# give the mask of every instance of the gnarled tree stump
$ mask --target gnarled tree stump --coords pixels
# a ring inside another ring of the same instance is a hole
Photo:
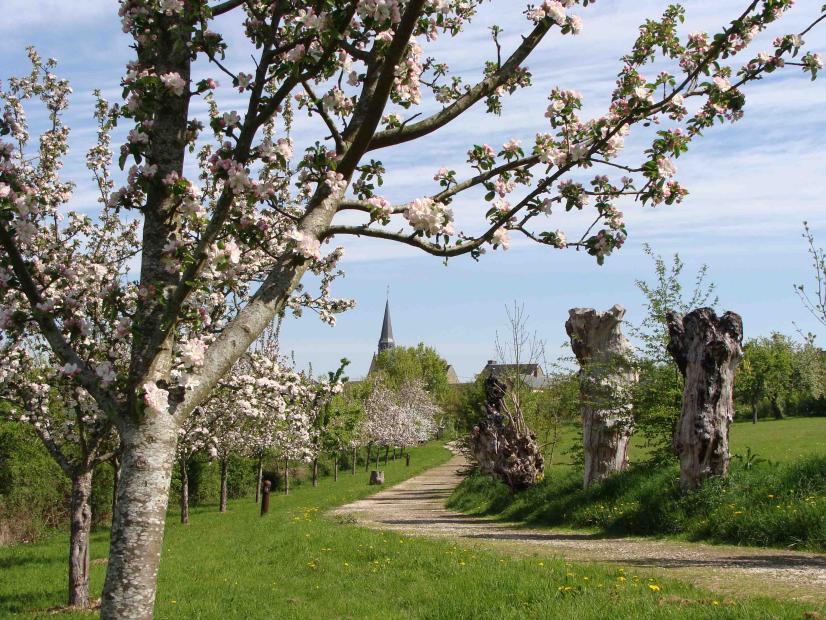
[[[670,341],[667,349],[676,362],[685,380],[682,412],[674,434],[673,445],[680,459],[682,488],[687,489],[696,488],[707,476],[726,476],[730,459],[728,439],[730,425],[734,418],[733,393],[734,374],[743,356],[742,344],[743,330],[741,316],[729,311],[718,318],[711,308],[699,308],[682,317],[673,313],[667,315]]]
[[[565,325],[575,355],[580,365],[580,388],[583,429],[584,464],[584,483],[585,487],[627,467],[627,454],[628,444],[634,429],[630,390],[639,377],[628,360],[632,351],[630,344],[621,332],[620,325],[625,312],[623,306],[615,305],[609,311],[601,312],[588,308],[574,308],[569,311],[569,318]]]
[[[385,480],[385,475],[384,471],[372,470],[370,474],[369,485],[383,485]]]
[[[505,403],[505,398],[508,393],[507,385],[491,374],[485,381],[486,400],[485,404],[486,418],[472,429],[470,439],[471,453],[479,465],[480,471],[500,479],[513,491],[524,489],[534,484],[543,477],[544,460],[534,435],[525,424],[518,402],[514,394],[510,399],[512,412]]]

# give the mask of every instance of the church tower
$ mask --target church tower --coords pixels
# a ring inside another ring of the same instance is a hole
[[[389,306],[389,298],[386,303],[386,304],[382,328],[378,346],[378,351],[379,353],[385,350],[395,348],[395,342],[392,329]]]

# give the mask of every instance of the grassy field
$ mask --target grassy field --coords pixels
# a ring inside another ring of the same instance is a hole
[[[287,496],[273,496],[270,515],[260,519],[256,505],[249,500],[231,502],[228,514],[218,514],[213,506],[196,509],[189,526],[181,526],[170,513],[160,574],[156,618],[389,618],[595,618],[802,618],[805,612],[826,613],[826,609],[768,599],[726,600],[678,582],[658,580],[630,569],[593,565],[572,565],[545,556],[516,557],[440,541],[432,541],[367,530],[324,515],[326,509],[370,493],[363,470],[355,476],[343,475],[337,484],[326,478],[316,490],[305,484]],[[0,549],[0,617],[46,615],[45,611],[64,602],[66,541],[61,535],[45,543]],[[447,459],[449,453],[436,445],[415,450],[409,470],[400,461],[387,466],[388,485]],[[96,532],[91,556],[97,560],[106,557],[106,531]],[[96,560],[92,576],[93,592],[100,589],[105,566]],[[48,617],[89,617],[63,613]]]
[[[535,487],[517,495],[511,495],[504,485],[484,476],[473,476],[464,481],[452,496],[449,506],[469,513],[495,515],[506,520],[524,521],[534,525],[595,528],[612,534],[659,535],[713,542],[826,551],[826,418],[808,418],[733,425],[731,433],[733,458],[729,479],[707,481],[701,488],[687,495],[680,491],[677,461],[669,465],[643,465],[644,449],[638,440],[631,454],[631,469],[587,490],[582,490],[581,473],[562,457],[546,470],[545,479]],[[572,431],[564,440],[569,443],[575,439]]]
[[[818,418],[787,418],[779,420],[762,420],[755,424],[748,422],[738,422],[732,425],[730,435],[730,447],[733,455],[745,455],[748,449],[759,457],[776,462],[790,462],[809,455],[826,454],[826,417]],[[570,455],[571,450],[581,450],[580,439],[575,425],[567,425],[562,428],[554,454],[553,465],[570,465]],[[640,436],[633,436],[629,448],[629,462],[633,464],[645,460],[647,453],[644,438]]]

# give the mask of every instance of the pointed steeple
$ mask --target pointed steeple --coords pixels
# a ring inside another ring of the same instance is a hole
[[[389,298],[386,303],[386,304],[381,334],[378,346],[378,350],[379,352],[396,347],[392,329],[389,306]]]

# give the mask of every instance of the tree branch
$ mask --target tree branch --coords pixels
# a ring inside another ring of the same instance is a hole
[[[399,144],[424,136],[448,124],[480,100],[492,93],[512,76],[521,64],[537,46],[554,24],[550,19],[546,18],[536,26],[500,68],[490,76],[478,83],[458,99],[439,112],[423,120],[399,129],[389,130],[377,133],[369,143],[368,151]]]

